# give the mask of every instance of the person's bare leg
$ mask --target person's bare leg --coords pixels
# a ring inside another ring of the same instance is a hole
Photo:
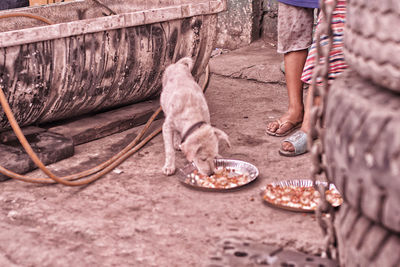
[[[285,76],[288,94],[289,103],[288,104],[288,111],[279,119],[283,122],[287,120],[294,122],[302,121],[304,108],[303,101],[303,82],[301,81],[301,77],[304,66],[308,53],[308,49],[303,50],[295,51],[284,54],[285,70]],[[281,134],[287,131],[294,125],[288,124],[283,125],[280,129],[278,123],[274,121],[267,125],[267,129],[272,132],[276,132],[277,134]]]
[[[312,106],[313,100],[313,96],[312,98],[314,91],[313,86],[310,85],[308,91],[306,99],[305,109],[304,114],[303,121],[302,125],[300,129],[301,130],[306,133],[308,133],[309,132],[311,127],[310,122],[310,114]],[[281,146],[283,150],[293,152],[294,148],[292,144],[288,142],[283,142]],[[315,99],[314,103],[317,104],[317,99]]]

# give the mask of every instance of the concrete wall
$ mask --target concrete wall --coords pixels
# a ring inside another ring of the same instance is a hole
[[[216,47],[228,49],[236,49],[247,45],[261,37],[276,37],[277,4],[277,0],[227,0],[227,11],[219,14],[218,31]]]
[[[277,0],[264,0],[263,3],[263,10],[261,28],[261,37],[271,38],[275,40],[277,39],[277,26],[278,8],[278,4]]]

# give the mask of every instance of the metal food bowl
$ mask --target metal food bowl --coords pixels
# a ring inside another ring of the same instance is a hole
[[[180,182],[186,185],[199,189],[203,189],[215,191],[225,191],[234,189],[245,186],[252,182],[258,177],[259,173],[258,169],[253,164],[243,161],[231,159],[215,159],[215,168],[223,167],[229,170],[234,170],[238,174],[244,174],[249,177],[247,182],[234,187],[226,188],[217,188],[207,187],[197,184],[196,180],[189,176],[197,169],[193,163],[189,164],[178,170],[178,175]]]

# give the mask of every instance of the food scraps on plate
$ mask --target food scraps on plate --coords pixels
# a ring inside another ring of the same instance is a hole
[[[196,170],[188,174],[187,175],[187,182],[198,186],[207,188],[224,189],[234,188],[240,186],[247,184],[250,180],[250,176],[245,173],[241,173],[236,170],[232,168],[218,167],[213,175],[209,176],[201,174]]]
[[[306,211],[313,211],[317,209],[318,203],[320,199],[320,193],[312,186],[284,185],[268,184],[263,190],[262,195],[263,199],[270,204],[282,208],[291,210]],[[339,206],[344,202],[340,194],[334,186],[330,186],[330,188],[325,192],[327,201],[335,207]]]

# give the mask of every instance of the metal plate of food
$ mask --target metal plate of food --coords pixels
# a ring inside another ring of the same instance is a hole
[[[307,212],[314,212],[317,208],[320,197],[320,193],[313,187],[313,180],[288,180],[279,182],[271,183],[262,188],[261,195],[264,201],[269,205],[275,207],[292,211]],[[327,201],[335,207],[339,206],[344,202],[339,192],[333,184],[329,184],[329,187],[326,192]],[[316,181],[316,184],[328,185],[326,182]]]
[[[194,188],[210,190],[221,191],[238,188],[248,184],[255,180],[258,177],[259,173],[258,169],[250,163],[238,160],[228,159],[215,159],[216,173],[210,176],[199,174],[196,167],[192,164],[190,164],[179,170],[179,178],[181,182]]]

